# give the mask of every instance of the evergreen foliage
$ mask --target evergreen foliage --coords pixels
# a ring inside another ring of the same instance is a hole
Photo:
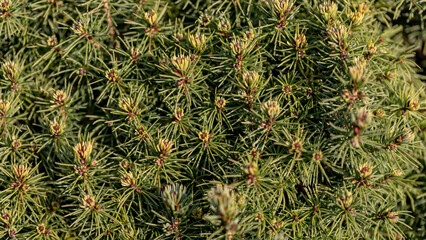
[[[0,0],[0,239],[385,239],[424,239],[426,235],[425,138],[426,123],[425,78],[414,58],[425,44],[424,15],[426,2],[421,0],[323,0]]]

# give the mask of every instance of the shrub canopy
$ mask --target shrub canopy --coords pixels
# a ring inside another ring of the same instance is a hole
[[[424,3],[412,1],[225,0],[87,0],[0,0],[0,212],[0,239],[351,239],[425,238],[424,203],[425,126],[425,90],[412,54],[422,41]],[[397,26],[401,18],[411,20],[414,25]]]

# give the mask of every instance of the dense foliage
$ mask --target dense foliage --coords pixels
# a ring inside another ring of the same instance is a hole
[[[413,56],[424,44],[424,1],[384,0],[371,1],[351,0],[322,1],[311,0],[0,0],[0,239],[366,239],[425,239],[425,143],[425,83]]]

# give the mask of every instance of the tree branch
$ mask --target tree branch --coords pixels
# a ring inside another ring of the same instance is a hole
[[[112,36],[115,36],[115,34],[113,22],[111,16],[110,8],[109,4],[109,0],[104,0],[104,10],[107,16],[107,20],[106,18],[109,27],[110,33],[108,33]]]

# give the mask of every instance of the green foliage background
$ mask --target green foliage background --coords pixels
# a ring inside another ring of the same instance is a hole
[[[157,0],[0,0],[0,159],[0,239],[327,239],[425,239],[425,222],[425,116],[424,65],[425,40],[424,19],[425,1],[383,0],[372,1],[262,0]]]

